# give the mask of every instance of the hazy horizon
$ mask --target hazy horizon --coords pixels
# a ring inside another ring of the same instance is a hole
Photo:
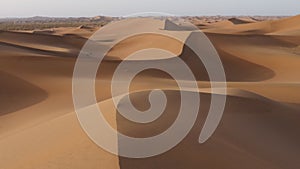
[[[49,17],[81,17],[108,16],[119,17],[139,13],[149,12],[164,13],[179,16],[214,16],[218,15],[225,16],[290,16],[299,14],[300,10],[300,3],[298,0],[278,1],[267,0],[263,1],[255,0],[251,1],[229,0],[225,1],[221,0],[212,0],[208,1],[198,0],[173,1],[167,0],[146,0],[142,1],[136,0],[127,1],[117,0],[104,1],[90,0],[83,1],[61,0],[60,1],[56,0],[49,1],[31,0],[23,1],[11,0],[2,2],[0,9],[0,18],[22,18],[38,16]]]
[[[289,17],[293,16],[300,15],[300,12],[299,14],[293,15],[173,15],[176,17],[214,17],[218,16],[223,17],[256,17],[254,16],[261,17]],[[81,18],[90,18],[99,16],[108,17],[125,17],[126,19],[126,16],[115,16],[103,15],[85,16],[42,16],[36,15],[38,16],[28,16],[22,17],[24,16],[6,17],[0,17],[0,19],[22,19],[38,17],[47,18]],[[164,15],[157,15],[157,17],[161,17],[160,16],[164,17]],[[152,15],[145,15],[150,17],[154,15]],[[138,15],[135,16],[139,16],[143,17],[144,16]]]

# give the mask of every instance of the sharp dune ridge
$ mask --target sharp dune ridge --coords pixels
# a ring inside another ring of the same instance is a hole
[[[146,70],[137,75],[131,83],[129,96],[136,109],[145,110],[150,106],[148,100],[149,92],[153,89],[162,89],[169,101],[163,115],[154,122],[144,125],[134,123],[121,116],[113,105],[111,86],[112,75],[119,64],[123,61],[133,65],[148,62],[164,64],[175,58],[161,58],[125,60],[128,55],[145,48],[158,48],[170,51],[177,57],[181,58],[191,69],[197,81],[198,90],[186,88],[181,92],[192,93],[198,91],[201,99],[199,113],[194,126],[186,138],[175,148],[159,156],[142,159],[129,159],[110,154],[94,144],[83,131],[76,117],[72,99],[72,81],[73,71],[77,56],[87,40],[100,27],[63,27],[43,30],[23,31],[0,31],[0,80],[0,168],[7,169],[49,169],[66,168],[115,169],[192,168],[250,169],[257,168],[280,169],[298,169],[300,165],[297,159],[300,155],[299,137],[300,103],[300,80],[298,73],[300,69],[300,15],[281,19],[260,21],[249,18],[233,18],[213,23],[209,23],[199,19],[193,21],[207,36],[216,49],[224,66],[228,86],[225,110],[221,123],[209,141],[203,144],[198,144],[198,138],[206,118],[212,96],[221,97],[222,93],[212,92],[207,72],[203,64],[191,49],[177,40],[166,36],[151,34],[136,35],[120,42],[109,51],[101,64],[97,74],[95,90],[99,108],[103,111],[105,117],[112,127],[129,136],[142,137],[149,137],[160,133],[170,126],[177,116],[180,104],[180,94],[177,83],[167,73],[156,70]],[[159,31],[180,32],[175,23],[156,21],[151,26]],[[115,38],[107,36],[103,43],[111,43]],[[128,29],[130,25],[119,30]],[[186,82],[190,82],[186,79],[179,79]]]

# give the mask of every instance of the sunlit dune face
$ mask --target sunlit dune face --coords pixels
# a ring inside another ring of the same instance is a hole
[[[175,55],[179,56],[181,53],[183,44],[179,41],[171,37],[163,36],[165,35],[154,34],[144,33],[146,34],[137,35],[127,38],[116,45],[115,45],[107,55],[108,56],[114,58],[123,60],[124,59],[128,56],[139,50],[153,48],[165,50],[171,52]],[[164,59],[162,58],[158,58],[154,55],[150,56],[141,58],[141,60],[152,59]]]

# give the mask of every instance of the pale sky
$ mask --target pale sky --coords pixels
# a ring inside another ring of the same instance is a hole
[[[95,16],[99,15],[120,16],[129,15],[133,13],[150,12],[162,12],[177,15],[257,15],[293,15],[300,14],[300,0],[1,0],[0,13],[0,18],[7,17],[19,17],[42,16],[64,17],[68,16],[72,16],[76,17],[81,16]]]

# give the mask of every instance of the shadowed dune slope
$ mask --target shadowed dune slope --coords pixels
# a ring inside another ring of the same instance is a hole
[[[242,24],[253,23],[254,21],[249,19],[237,18],[229,18],[231,19],[227,19],[234,24]]]
[[[47,98],[47,93],[43,90],[40,88],[35,86],[24,80],[14,76],[8,74],[4,72],[0,71],[1,82],[0,87],[0,116],[11,112],[15,112],[16,111],[35,104],[42,101]],[[12,107],[11,104],[15,104]]]
[[[141,168],[200,168],[259,168],[295,168],[299,167],[297,160],[300,148],[297,143],[300,138],[294,131],[299,127],[297,123],[300,117],[295,109],[282,105],[272,101],[267,101],[260,99],[249,98],[234,96],[229,96],[221,124],[216,132],[209,142],[202,145],[198,144],[198,139],[201,128],[205,119],[205,112],[207,112],[210,96],[206,94],[201,94],[202,104],[196,124],[188,136],[175,148],[161,155],[152,158],[142,159],[131,159],[119,157],[120,168],[124,169],[128,169],[134,166]],[[164,131],[172,122],[176,117],[177,104],[168,104],[166,110],[167,116],[163,116],[152,124],[135,127],[135,124],[118,115],[117,120],[118,127],[123,133],[137,137],[148,137]],[[174,91],[166,91],[167,97],[174,103],[179,103],[179,93]],[[136,106],[140,106],[139,101],[148,94],[139,93],[141,94],[134,94],[133,102]]]

